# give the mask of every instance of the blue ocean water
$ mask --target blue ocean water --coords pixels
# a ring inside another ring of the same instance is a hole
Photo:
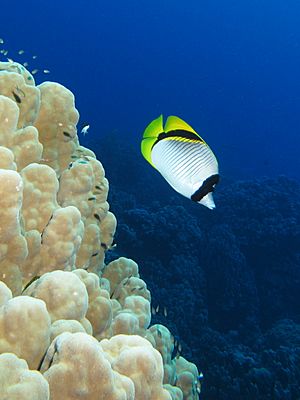
[[[178,115],[187,120],[209,142],[220,160],[221,172],[236,176],[273,176],[284,174],[298,178],[299,163],[298,156],[300,115],[299,108],[300,27],[299,22],[300,3],[296,0],[212,1],[190,0],[186,3],[171,0],[149,1],[144,0],[118,1],[62,1],[40,2],[32,0],[16,7],[7,2],[2,8],[1,30],[12,57],[17,49],[22,48],[39,56],[32,67],[51,69],[51,75],[46,78],[61,82],[73,91],[83,120],[91,124],[91,140],[96,141],[106,132],[117,131],[121,139],[130,142],[135,149],[145,126],[161,113]],[[42,81],[45,77],[41,75],[36,77]],[[25,52],[23,59],[28,60]],[[132,157],[138,157],[135,151]]]
[[[76,95],[76,104],[81,116],[80,123],[90,123],[89,135],[80,138],[81,142],[94,150],[103,162],[111,183],[111,205],[119,221],[117,238],[121,244],[115,256],[125,254],[139,261],[156,303],[168,305],[170,321],[161,320],[175,331],[182,343],[184,353],[204,371],[205,381],[202,399],[287,399],[299,399],[300,366],[300,315],[299,311],[300,249],[299,129],[300,125],[300,2],[296,0],[209,1],[193,0],[68,1],[54,1],[48,2],[30,1],[17,6],[8,2],[2,5],[0,33],[11,58],[21,62],[30,61],[30,67],[50,70],[51,74],[36,73],[36,81],[55,80],[68,87]],[[178,115],[189,123],[209,144],[218,158],[222,180],[216,194],[217,209],[213,213],[176,195],[142,158],[139,150],[142,133],[147,124],[161,113],[165,115]],[[19,48],[25,50],[24,55],[18,55]]]

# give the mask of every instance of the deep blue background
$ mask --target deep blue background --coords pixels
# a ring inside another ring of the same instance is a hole
[[[158,314],[152,320],[166,324],[183,346],[183,355],[197,364],[204,374],[203,400],[297,400],[300,395],[300,323],[299,304],[300,262],[300,186],[293,178],[299,181],[300,19],[300,1],[292,0],[227,0],[88,1],[55,1],[5,3],[1,5],[0,37],[4,39],[10,57],[21,62],[31,61],[31,68],[50,69],[51,75],[36,74],[37,84],[46,79],[60,82],[73,91],[81,117],[80,124],[87,121],[91,126],[88,136],[80,138],[81,142],[94,150],[103,162],[110,182],[110,204],[118,219],[117,250],[107,253],[107,259],[125,255],[139,262],[142,277],[148,283],[154,304],[168,307],[168,319]],[[216,210],[212,212],[176,194],[143,159],[139,149],[141,136],[146,125],[161,113],[178,115],[191,124],[211,146],[219,161],[222,180],[216,191]],[[18,49],[25,49],[25,55],[17,56]],[[35,61],[30,58],[33,54],[39,55]]]
[[[22,47],[29,54],[37,54],[39,58],[32,63],[32,68],[49,68],[52,72],[46,78],[60,82],[73,91],[83,121],[91,124],[90,134],[84,142],[90,145],[100,141],[103,134],[114,131],[118,133],[121,140],[131,141],[133,147],[132,156],[139,157],[139,141],[145,126],[161,113],[178,115],[186,120],[202,135],[215,151],[220,162],[221,174],[232,177],[275,176],[282,173],[298,179],[299,163],[298,159],[300,115],[299,111],[300,91],[300,2],[295,0],[207,1],[198,0],[180,1],[171,0],[89,1],[42,1],[30,1],[15,5],[6,1],[1,7],[1,33],[12,58],[28,61],[27,54],[17,57],[16,50]],[[45,79],[42,73],[36,76],[38,83]]]

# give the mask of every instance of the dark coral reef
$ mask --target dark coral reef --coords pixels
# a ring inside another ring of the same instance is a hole
[[[106,167],[111,185],[111,206],[119,219],[116,240],[120,245],[111,253],[110,258],[121,254],[133,258],[140,264],[142,277],[147,281],[153,294],[154,306],[159,305],[160,309],[153,317],[153,322],[162,322],[171,328],[181,345],[183,354],[191,358],[203,372],[204,377],[202,398],[206,400],[259,400],[291,400],[300,398],[300,184],[286,177],[266,178],[244,181],[230,181],[225,179],[219,186],[215,196],[217,208],[212,212],[177,195],[142,160],[134,161],[128,147],[117,146],[111,138],[104,143],[105,153],[100,150],[98,155]],[[121,168],[116,159],[121,160]]]

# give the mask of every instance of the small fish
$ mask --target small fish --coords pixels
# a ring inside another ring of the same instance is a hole
[[[5,50],[3,54],[6,56],[8,54],[8,50]]]
[[[19,56],[20,55],[24,54],[25,51],[22,49],[18,51]]]
[[[181,119],[175,116],[169,116],[164,126],[162,115],[150,123],[145,130],[141,144],[141,151],[145,159],[156,169],[157,169],[175,191],[197,203],[204,205],[210,209],[214,209],[215,205],[212,194],[216,185],[219,181],[218,162],[214,154],[207,144],[194,130],[194,129]]]
[[[101,222],[100,216],[96,213],[94,213],[94,217],[100,222]],[[102,245],[102,244],[101,243],[101,245]]]
[[[37,57],[38,56],[34,55],[33,54],[32,59],[36,59]]]
[[[90,127],[90,125],[88,124],[86,125],[84,125],[81,131],[81,135],[82,134],[85,136],[87,134]]]
[[[34,75],[38,72],[38,69],[35,69],[31,71],[31,74]]]
[[[20,104],[21,102],[21,98],[13,91],[12,93],[14,97],[16,102]]]
[[[0,44],[4,44],[4,41],[1,37],[0,40]]]
[[[22,291],[22,293],[35,281],[41,277],[39,276],[34,276],[24,287]]]
[[[27,67],[29,65],[28,62],[24,62],[23,65],[25,67]]]
[[[132,276],[131,274],[130,277],[129,275],[124,283],[123,281],[123,286],[126,286],[129,282]]]
[[[163,309],[163,313],[166,318],[167,316],[167,310],[165,306]]]
[[[159,311],[159,307],[160,309],[159,305],[158,305],[155,310],[157,314]]]
[[[114,250],[117,246],[117,244],[115,243],[111,245],[109,249],[110,250]]]
[[[45,74],[49,74],[50,72],[50,70],[44,69],[43,72]]]
[[[7,58],[8,62],[10,63],[14,63],[13,59],[9,58]],[[5,53],[5,55],[6,55],[6,54]]]
[[[3,49],[1,50],[0,51],[1,55],[2,54],[6,51]]]

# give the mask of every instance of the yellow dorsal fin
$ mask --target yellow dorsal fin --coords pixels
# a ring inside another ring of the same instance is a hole
[[[152,162],[151,157],[151,151],[153,146],[156,141],[159,134],[163,133],[163,117],[161,114],[160,116],[151,122],[146,128],[144,132],[142,141],[141,142],[141,151],[145,159],[155,168],[156,168]]]
[[[163,132],[163,115],[160,115],[160,116],[152,121],[146,128],[143,135],[143,139],[148,138],[157,138],[159,134]]]
[[[156,140],[156,138],[152,138],[148,137],[150,138],[144,138],[141,143],[141,150],[142,154],[147,161],[156,169],[155,165],[152,162],[151,155],[152,147]]]
[[[167,120],[164,127],[164,131],[167,133],[174,130],[182,130],[190,132],[195,134],[196,136],[201,138],[202,139],[192,127],[180,118],[176,116],[169,116],[167,119]]]

